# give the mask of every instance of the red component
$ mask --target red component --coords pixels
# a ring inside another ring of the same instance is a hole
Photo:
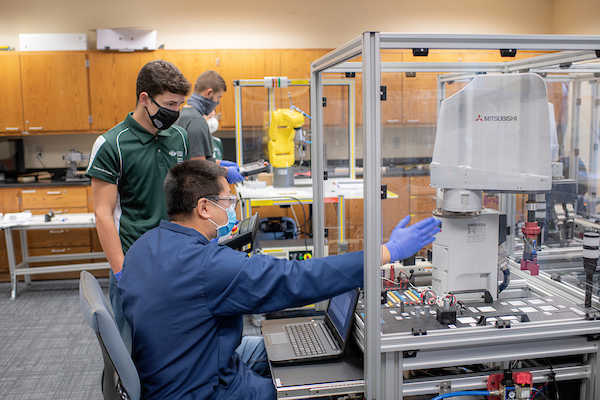
[[[504,375],[502,373],[498,374],[495,374],[488,376],[487,383],[487,390],[490,391],[499,389],[500,382],[502,381]],[[496,396],[487,396],[487,400],[500,400],[500,397]]]
[[[532,387],[532,374],[529,372],[514,372],[513,375],[513,380],[516,385],[527,387]],[[500,384],[504,378],[504,374],[500,373],[501,374],[494,374],[489,376],[487,382],[487,390],[490,391],[499,389]],[[500,400],[500,397],[494,396],[487,396],[487,400]]]
[[[516,385],[527,386],[532,386],[532,374],[529,372],[519,372],[517,373],[513,373],[513,381],[514,381]]]
[[[539,263],[538,265],[537,260],[535,261],[530,261],[522,259],[521,262],[521,270],[529,270],[531,273],[531,275],[538,275],[539,273]]]
[[[532,222],[525,222],[525,226],[522,228],[522,232],[526,235],[530,237],[532,237],[536,236],[541,232],[541,228],[538,225],[536,221]]]
[[[390,279],[391,281],[395,281],[395,271],[393,265],[391,265],[390,272]]]
[[[237,225],[233,225],[235,226],[233,227],[231,232],[234,233],[235,233],[239,230],[238,229]]]

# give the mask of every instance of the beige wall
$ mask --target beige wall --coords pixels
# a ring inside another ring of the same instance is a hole
[[[390,32],[555,34],[554,24],[559,23],[561,33],[600,33],[592,23],[600,14],[600,7],[595,0],[425,0],[417,1],[395,0],[310,0],[300,1],[262,0],[258,1],[238,0],[213,1],[199,0],[182,0],[175,2],[160,0],[130,1],[103,0],[26,0],[12,1],[4,0],[0,13],[0,44],[7,44],[19,50],[18,33],[88,33],[91,47],[95,47],[95,28],[122,28],[143,27],[157,29],[160,43],[168,49],[245,48],[335,48],[368,30]],[[593,13],[581,12],[582,7],[572,7],[573,3],[584,3]],[[560,17],[556,18],[555,6],[561,10]],[[578,23],[584,17],[585,24]]]
[[[596,0],[554,0],[554,33],[559,34],[596,35],[600,35],[600,1]]]

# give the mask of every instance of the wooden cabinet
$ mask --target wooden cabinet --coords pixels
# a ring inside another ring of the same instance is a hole
[[[382,117],[382,125],[387,126],[408,125],[434,125],[437,120],[437,74],[414,71],[414,75],[396,72],[382,72],[382,86],[386,86],[387,100],[381,103]],[[440,62],[455,62],[460,60],[460,53],[449,51],[431,51],[427,57],[413,56],[412,51],[402,50],[391,50],[382,52],[382,62],[404,62],[417,63]]]
[[[233,81],[241,79],[261,79],[267,76],[286,76],[293,79],[309,79],[310,71],[310,62],[327,53],[328,49],[312,49],[308,50],[171,50],[148,52],[122,53],[95,51],[88,51],[90,81],[92,128],[94,132],[102,132],[111,128],[125,118],[126,114],[135,108],[136,94],[135,86],[138,73],[142,66],[149,61],[162,58],[176,65],[192,85],[192,90],[198,76],[205,71],[214,70],[220,73],[227,85],[227,90],[216,109],[217,114],[221,117],[220,123],[221,129],[233,129],[235,125],[235,99]],[[265,114],[268,109],[268,100],[265,88],[244,88],[242,95],[243,122],[245,126],[260,127],[264,126]],[[290,87],[295,105],[310,113],[309,87]],[[281,90],[276,93],[275,108],[289,107],[289,101],[286,90]]]
[[[65,187],[49,187],[30,189],[32,188],[22,189],[20,193],[21,199],[21,211],[30,210],[34,214],[45,214],[52,210],[55,214],[66,213],[83,213],[88,212],[88,196],[86,187],[80,186],[67,186]]]
[[[235,106],[233,81],[240,79],[261,79],[266,76],[286,76],[293,79],[310,79],[310,63],[327,53],[328,49],[288,49],[284,50],[161,50],[144,52],[124,53],[91,50],[86,52],[4,52],[0,54],[4,82],[0,88],[0,135],[20,135],[23,131],[31,135],[50,133],[92,132],[101,133],[113,127],[135,108],[137,75],[142,66],[149,61],[161,58],[174,63],[193,85],[197,77],[206,70],[215,70],[225,78],[228,89],[216,110],[221,117],[221,129],[233,129],[235,125]],[[407,77],[405,73],[383,73],[382,85],[387,87],[387,101],[382,103],[382,124],[390,126],[401,125],[434,125],[437,118],[437,74],[417,72],[415,77]],[[508,61],[497,52],[467,51],[431,51],[427,57],[414,57],[409,50],[387,50],[381,53],[383,62],[493,62]],[[246,127],[264,127],[268,107],[266,88],[245,88],[242,92],[243,123]],[[328,106],[324,111],[324,125],[329,126],[342,126],[348,123],[348,95],[343,87],[325,87]],[[276,90],[274,108],[286,108],[290,105],[287,93],[291,93],[294,104],[310,114],[309,86]],[[362,125],[362,76],[358,73],[355,79],[355,111],[357,124]],[[554,88],[549,87],[549,94],[559,116],[562,91],[559,84]],[[467,83],[458,82],[446,86],[447,97],[461,89]],[[514,60],[542,54],[538,52],[519,52]],[[324,74],[323,79],[344,79],[341,74]]]
[[[25,130],[31,133],[79,131],[89,131],[90,127],[89,120],[89,95],[85,52],[36,52],[36,53],[20,53],[24,117],[25,121]]]
[[[136,82],[139,71],[146,63],[160,57],[161,52],[145,52],[125,53],[89,51],[90,96],[92,121],[92,130],[100,133],[106,131],[125,119],[128,113],[134,110],[136,105]]]
[[[14,52],[0,52],[0,62],[2,73],[2,83],[0,86],[0,135],[13,135],[20,134],[24,127],[23,110],[21,86],[21,75],[19,54]]]
[[[12,213],[20,211],[20,188],[4,188],[0,190],[0,213]]]
[[[218,71],[228,85],[228,91],[222,98],[220,104],[215,111],[222,113],[221,126],[225,129],[235,128],[235,99],[233,81],[240,79],[261,79],[267,76],[281,76],[281,56],[274,50],[220,50],[217,56],[220,60],[220,67]],[[242,92],[242,107],[243,113],[242,118],[244,126],[253,127],[263,127],[265,119],[265,114],[268,110],[268,102],[267,89],[261,88],[244,88]]]
[[[38,230],[33,230],[27,231],[27,235],[29,246],[29,248],[57,248],[49,253],[51,254],[64,252],[63,248],[90,246],[90,238],[87,229],[76,229],[60,228],[62,229]]]
[[[415,77],[403,76],[403,94],[404,98],[403,107],[403,122],[407,124],[427,124],[429,125],[437,123],[437,73],[417,73]],[[403,62],[456,62],[460,60],[460,53],[455,51],[431,51],[427,57],[414,57],[411,52],[404,53],[403,58]]]
[[[281,76],[285,76],[291,79],[310,79],[310,63],[331,51],[326,49],[316,49],[300,50],[294,49],[292,50],[282,50],[277,52],[281,58]],[[310,105],[310,93],[309,86],[290,87],[277,91],[275,98],[275,108],[289,108],[289,103],[288,92],[291,93],[293,104],[311,116]],[[310,126],[310,121],[306,119],[306,126]]]
[[[430,177],[428,176],[409,177],[409,199],[411,220],[411,224],[413,224],[432,215],[432,213],[436,207],[436,197],[437,189],[430,187]]]

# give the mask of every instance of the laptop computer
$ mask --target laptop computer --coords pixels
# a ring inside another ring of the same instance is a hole
[[[358,298],[358,289],[354,289],[330,299],[326,313],[324,317],[300,317],[296,318],[267,320],[262,322],[261,329],[268,357],[272,365],[277,365],[312,362],[337,359],[342,355],[351,333],[355,310]]]

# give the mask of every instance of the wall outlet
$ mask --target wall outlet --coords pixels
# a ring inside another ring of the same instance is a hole
[[[43,159],[44,157],[44,147],[42,146],[36,146],[36,157]]]

